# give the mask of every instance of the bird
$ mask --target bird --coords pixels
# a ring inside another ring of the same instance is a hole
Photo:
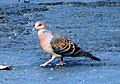
[[[100,61],[101,59],[94,56],[89,52],[84,51],[84,50],[67,38],[65,36],[57,34],[56,32],[49,29],[48,28],[45,23],[46,22],[38,21],[35,24],[34,29],[33,27],[33,31],[36,30],[38,30],[38,38],[40,42],[40,44],[43,50],[52,56],[51,59],[44,63],[39,66],[44,67],[50,63],[57,58],[61,58],[60,63],[59,63],[55,65],[60,65],[60,66],[64,65],[63,57],[87,57],[97,61]]]

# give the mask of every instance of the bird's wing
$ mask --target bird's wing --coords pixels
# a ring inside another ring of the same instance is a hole
[[[74,56],[79,55],[79,53],[83,50],[75,44],[73,43],[65,37],[63,36],[54,36],[52,40],[51,41],[51,45],[53,49],[54,52],[63,56],[69,56],[67,55]]]

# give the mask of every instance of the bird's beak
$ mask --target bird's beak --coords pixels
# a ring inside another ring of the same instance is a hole
[[[32,30],[32,31],[36,30],[35,26]]]

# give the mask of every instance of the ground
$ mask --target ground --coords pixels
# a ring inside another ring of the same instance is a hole
[[[75,3],[69,0],[66,0],[69,2],[55,3],[47,1],[42,3],[33,1],[28,2],[30,3],[25,3],[22,1],[15,1],[11,2],[5,3],[5,1],[0,1],[3,5],[0,6],[0,64],[13,66],[13,70],[6,70],[0,71],[1,76],[0,78],[1,84],[20,84],[18,83],[27,84],[64,84],[62,83],[71,84],[75,84],[73,83],[80,84],[119,84],[120,82],[119,78],[120,72],[120,60],[119,62],[120,54],[120,12],[120,8],[119,3],[95,2],[91,4],[92,3],[83,3],[79,2]],[[45,62],[50,59],[50,56],[41,49],[37,36],[37,31],[33,32],[32,29],[34,27],[34,23],[39,20],[40,21],[44,21],[50,29],[55,31],[58,33],[67,37],[86,51],[91,52],[95,56],[101,58],[101,62],[98,62],[88,58],[72,58],[70,57],[64,58],[66,64],[60,68],[54,65],[59,62],[59,58],[54,61],[51,65],[44,68],[40,67],[39,65]]]

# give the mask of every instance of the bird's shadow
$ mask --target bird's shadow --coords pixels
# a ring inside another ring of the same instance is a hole
[[[65,64],[62,66],[57,66],[56,64],[60,62],[58,61],[56,61],[51,63],[44,67],[41,67],[42,68],[59,68],[62,67],[60,68],[71,67],[95,67],[110,66],[120,66],[120,64],[116,64],[111,62],[111,61],[107,59],[103,59],[100,61],[95,61],[91,59],[69,59],[64,61]],[[40,62],[36,62],[34,63],[33,63],[29,65],[14,66],[13,69],[27,69],[32,67],[33,68],[37,68],[41,66],[38,65],[42,64]]]
[[[119,64],[114,64],[109,62],[109,60],[105,59],[101,60],[103,61],[97,61],[91,60],[85,59],[87,60],[71,60],[63,61],[66,63],[62,66],[57,66],[56,63],[52,63],[46,66],[45,68],[49,68],[62,67],[73,67],[77,66],[81,67],[85,66],[83,67],[95,67],[108,66],[116,66]]]

